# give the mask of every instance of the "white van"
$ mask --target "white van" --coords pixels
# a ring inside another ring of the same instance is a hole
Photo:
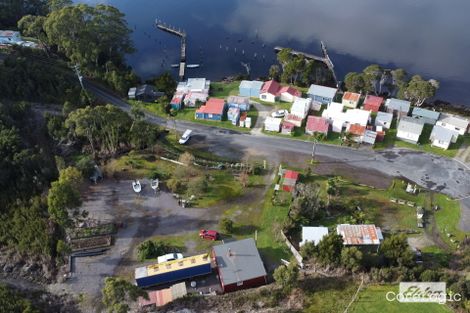
[[[181,259],[183,258],[183,255],[180,253],[168,253],[170,254],[163,255],[158,257],[157,259],[157,263],[162,263],[174,260]]]
[[[179,140],[179,144],[186,144],[189,139],[190,139],[192,132],[192,130],[187,129]]]

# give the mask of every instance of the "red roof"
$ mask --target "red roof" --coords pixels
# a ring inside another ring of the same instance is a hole
[[[281,88],[280,84],[277,82],[273,80],[271,80],[264,83],[260,91],[260,93],[267,93],[275,95],[278,95],[278,93]]]
[[[367,110],[375,112],[378,112],[382,104],[384,99],[381,97],[374,96],[372,95],[367,95],[364,101],[364,109]]]
[[[366,128],[365,126],[361,126],[360,124],[355,124],[351,125],[348,132],[354,135],[360,136],[364,135]]]
[[[282,123],[282,127],[283,129],[292,130],[295,126],[295,125],[287,121],[283,121]]]
[[[290,170],[286,170],[284,173],[284,178],[287,179],[291,179],[296,181],[298,179],[299,175],[299,173],[295,171]]]
[[[205,105],[201,106],[196,112],[196,113],[217,114],[223,114],[223,112],[225,105],[225,101],[222,99],[213,98],[209,98]]]
[[[301,91],[300,91],[293,87],[289,86],[284,86],[286,87],[281,87],[278,92],[279,95],[283,93],[288,93],[292,95],[297,97],[301,97],[302,95]]]
[[[286,116],[285,120],[288,121],[296,121],[298,122],[303,120],[302,117],[296,116],[298,115],[290,114],[290,113]]]
[[[316,132],[327,133],[329,128],[329,124],[327,120],[325,118],[317,116],[308,116],[306,127],[306,130],[313,132]]]
[[[360,97],[360,94],[351,92],[345,92],[343,96],[343,99],[346,100],[352,101],[356,102],[359,101]]]

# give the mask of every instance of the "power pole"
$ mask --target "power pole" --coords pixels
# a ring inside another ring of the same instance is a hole
[[[315,158],[316,148],[317,141],[314,137],[312,149],[312,155],[311,164],[313,164]]]
[[[85,90],[83,83],[83,76],[82,76],[80,71],[79,66],[77,63],[76,65],[73,66],[75,67],[73,67],[79,81],[81,86],[82,90]]]

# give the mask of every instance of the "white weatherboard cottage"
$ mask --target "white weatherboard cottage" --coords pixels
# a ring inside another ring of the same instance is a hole
[[[453,131],[455,131],[460,135],[464,135],[468,130],[469,124],[469,120],[459,116],[442,113],[436,123],[436,125],[438,125]]]
[[[412,143],[417,144],[420,136],[424,127],[424,121],[415,118],[409,117],[401,117],[397,130],[397,138]]]
[[[434,146],[442,148],[446,150],[448,149],[451,143],[455,143],[457,140],[459,135],[456,131],[445,128],[439,125],[435,125],[431,133],[430,137],[431,145]]]

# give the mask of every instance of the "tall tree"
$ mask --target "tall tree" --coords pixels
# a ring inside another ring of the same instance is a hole
[[[421,106],[425,100],[430,98],[434,96],[436,92],[439,87],[439,83],[435,80],[431,80],[427,81],[423,80],[421,76],[416,75],[411,78],[404,92],[405,98],[413,102],[417,106]]]
[[[373,92],[377,95],[379,91],[380,79],[382,78],[383,72],[383,68],[376,64],[372,64],[367,67],[363,70],[363,76],[365,83],[365,91],[369,92]]]
[[[272,80],[276,80],[277,82],[280,78],[280,69],[278,65],[274,64],[273,66],[272,64],[269,70],[269,78]]]
[[[51,12],[48,16],[44,25],[50,43],[55,45],[74,63],[79,64],[85,68],[103,66],[109,61],[111,61],[116,64],[122,64],[125,53],[130,53],[134,51],[131,41],[129,36],[131,32],[128,28],[123,14],[117,9],[111,6],[99,4],[95,8],[84,4],[79,4],[74,6],[66,6],[62,8]]]
[[[324,266],[332,264],[333,265],[338,265],[341,260],[341,255],[343,247],[343,237],[335,232],[332,232],[326,236],[322,238],[322,239],[318,244],[318,255],[317,257],[319,262]]]
[[[73,4],[73,1],[71,0],[48,0],[48,4],[50,11],[56,11],[61,9],[67,6],[69,6]]]
[[[280,50],[277,54],[277,59],[280,64],[281,64],[282,70],[284,73],[286,65],[290,62],[292,58],[292,54],[291,53],[292,49],[287,48]]]
[[[397,265],[404,266],[408,266],[412,265],[413,254],[408,244],[406,236],[403,233],[398,235],[392,235],[389,237],[385,238],[380,247],[380,252],[385,258],[388,264],[393,266]]]
[[[349,91],[358,93],[364,90],[365,84],[364,78],[362,73],[350,72],[345,76],[345,80],[344,81],[346,89]]]

